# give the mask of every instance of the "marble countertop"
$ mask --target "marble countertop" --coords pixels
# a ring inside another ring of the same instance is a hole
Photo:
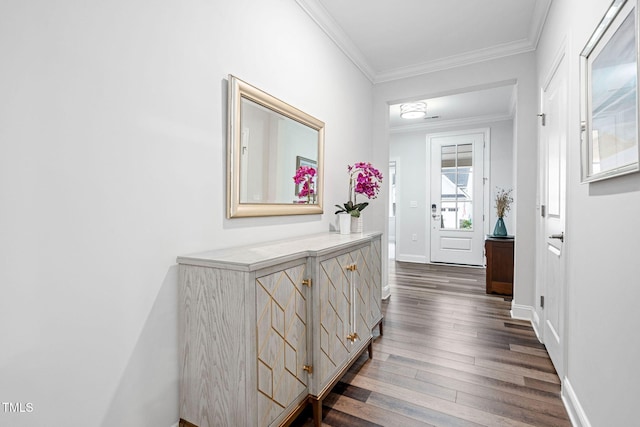
[[[325,253],[355,244],[369,242],[372,238],[382,235],[378,232],[351,234],[346,235],[328,232],[305,236],[289,238],[285,240],[274,241],[243,246],[202,252],[177,257],[177,262],[181,264],[222,268],[245,271],[251,271],[288,261],[311,256],[320,256]]]

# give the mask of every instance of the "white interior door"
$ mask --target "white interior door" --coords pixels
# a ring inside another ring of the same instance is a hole
[[[543,153],[543,214],[544,249],[543,263],[545,283],[543,290],[544,304],[542,309],[544,325],[543,330],[544,343],[559,376],[563,378],[564,346],[564,291],[565,287],[564,254],[565,201],[566,195],[566,149],[567,127],[566,109],[567,104],[566,95],[567,90],[563,59],[561,59],[548,84],[544,89],[542,98],[543,108],[543,125],[541,129],[541,138]]]
[[[431,261],[461,264],[484,265],[483,246],[484,241],[483,210],[483,200],[484,132],[473,131],[473,133],[430,136],[428,140],[431,147]]]

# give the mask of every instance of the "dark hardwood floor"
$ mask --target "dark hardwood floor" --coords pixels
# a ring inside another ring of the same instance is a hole
[[[485,270],[478,268],[403,263],[390,261],[391,298],[383,303],[384,317],[384,335],[375,337],[373,359],[368,359],[366,352],[353,366],[323,403],[323,425],[336,427],[347,426],[571,426],[560,397],[560,382],[543,345],[539,343],[529,323],[509,318],[510,302],[508,298],[485,295]],[[294,426],[313,426],[311,414],[308,409],[294,422]]]

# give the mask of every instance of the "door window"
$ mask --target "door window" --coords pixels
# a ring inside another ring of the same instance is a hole
[[[468,230],[473,230],[473,144],[458,144],[442,146],[441,150],[441,229]]]

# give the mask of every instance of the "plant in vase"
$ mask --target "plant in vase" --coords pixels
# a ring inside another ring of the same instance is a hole
[[[498,219],[495,226],[493,234],[495,236],[507,236],[507,232],[505,224],[503,219],[508,211],[510,211],[510,207],[513,202],[513,198],[511,195],[513,189],[505,190],[497,187],[496,198],[496,211]]]
[[[372,164],[367,162],[358,162],[353,165],[348,165],[349,182],[348,201],[342,205],[334,205],[339,209],[334,213],[339,214],[348,214],[352,219],[352,223],[355,227],[352,226],[352,232],[362,232],[362,225],[361,212],[368,206],[369,202],[363,202],[357,203],[357,195],[360,194],[370,199],[376,198],[380,189],[383,177],[379,170],[372,166]]]
[[[314,187],[315,183],[316,169],[310,166],[300,166],[293,177],[294,183],[298,185],[302,184],[297,194],[299,199],[296,203],[305,203],[309,204],[314,202],[315,196],[315,192]]]

